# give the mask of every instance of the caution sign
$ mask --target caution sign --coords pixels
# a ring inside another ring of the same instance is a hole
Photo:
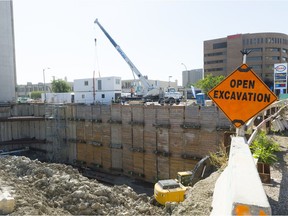
[[[208,93],[209,96],[214,102],[224,113],[231,121],[235,127],[239,127],[243,125],[251,118],[271,104],[278,98],[255,73],[247,64],[243,64],[233,72],[225,79],[219,84],[210,91]]]

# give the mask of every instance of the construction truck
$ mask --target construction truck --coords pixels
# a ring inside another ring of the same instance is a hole
[[[168,103],[171,105],[175,103],[179,105],[181,98],[182,100],[182,95],[179,91],[178,93],[175,88],[168,87],[167,92],[160,88],[156,88],[148,82],[147,78],[141,74],[141,73],[120,47],[112,38],[104,28],[99,22],[97,18],[94,22],[94,23],[98,25],[102,31],[112,44],[129,66],[134,74],[138,77],[141,82],[143,91],[139,93],[133,97],[131,96],[131,100],[134,100],[135,98],[139,98],[143,100],[143,102],[147,102],[152,101],[154,102],[157,101],[161,104]],[[124,98],[128,101],[130,97],[125,96],[127,97]]]
[[[154,186],[154,198],[159,204],[163,205],[167,202],[181,202],[185,200],[185,198],[186,192],[189,187],[191,187],[200,180],[205,178],[209,176],[215,169],[213,165],[211,164],[210,160],[210,156],[207,156],[203,158],[197,163],[192,171],[186,171],[178,172],[177,175],[177,179],[159,180]]]

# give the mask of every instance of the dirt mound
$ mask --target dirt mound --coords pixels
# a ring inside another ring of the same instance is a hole
[[[163,209],[149,204],[149,198],[144,194],[138,194],[126,185],[109,187],[98,182],[82,176],[77,170],[70,166],[52,163],[43,163],[37,160],[31,160],[25,157],[9,156],[7,157],[0,157],[0,179],[1,187],[9,187],[9,190],[16,200],[16,206],[15,211],[10,215],[97,215],[159,215],[164,214]]]

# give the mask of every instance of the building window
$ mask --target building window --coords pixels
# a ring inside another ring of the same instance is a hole
[[[212,61],[207,61],[203,63],[205,64],[213,64],[222,63],[225,61],[221,60],[216,60]]]
[[[98,80],[98,90],[102,90],[102,80]]]
[[[105,98],[105,94],[101,94],[101,98]]]
[[[282,61],[287,62],[287,58],[286,57],[282,57]]]
[[[257,70],[258,68],[258,70],[261,69],[262,69],[262,65],[250,65],[252,68],[253,69]]]
[[[282,48],[282,52],[285,53],[287,53],[287,49]]]
[[[84,81],[84,85],[87,86],[88,86],[88,81]]]
[[[217,52],[213,53],[209,53],[204,55],[206,57],[211,56],[215,56],[224,55],[224,52]]]
[[[81,97],[83,98],[81,99],[85,99],[85,95],[83,93]]]
[[[220,71],[224,71],[223,68],[213,68],[211,69],[206,69],[205,72],[213,72]]]
[[[279,52],[280,50],[280,48],[266,48],[266,51],[275,52]]]
[[[252,48],[251,51],[254,52],[262,52],[262,48]]]
[[[274,65],[272,64],[266,64],[265,67],[267,70],[272,70],[273,72],[274,68]]]
[[[115,82],[116,84],[120,84],[120,79],[116,79]]]
[[[256,56],[252,57],[247,57],[247,61],[261,61],[262,60],[262,56]]]
[[[274,60],[280,60],[280,57],[278,56],[272,56],[271,59]]]
[[[227,42],[223,42],[221,43],[217,43],[213,44],[213,49],[227,48]]]

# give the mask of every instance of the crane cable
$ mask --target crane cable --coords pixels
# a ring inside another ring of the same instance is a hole
[[[101,77],[100,73],[100,69],[98,57],[97,46],[97,39],[96,38],[94,39],[95,45],[95,56],[96,64],[94,61],[94,74],[96,70],[96,66],[98,66],[98,73],[99,79]]]

